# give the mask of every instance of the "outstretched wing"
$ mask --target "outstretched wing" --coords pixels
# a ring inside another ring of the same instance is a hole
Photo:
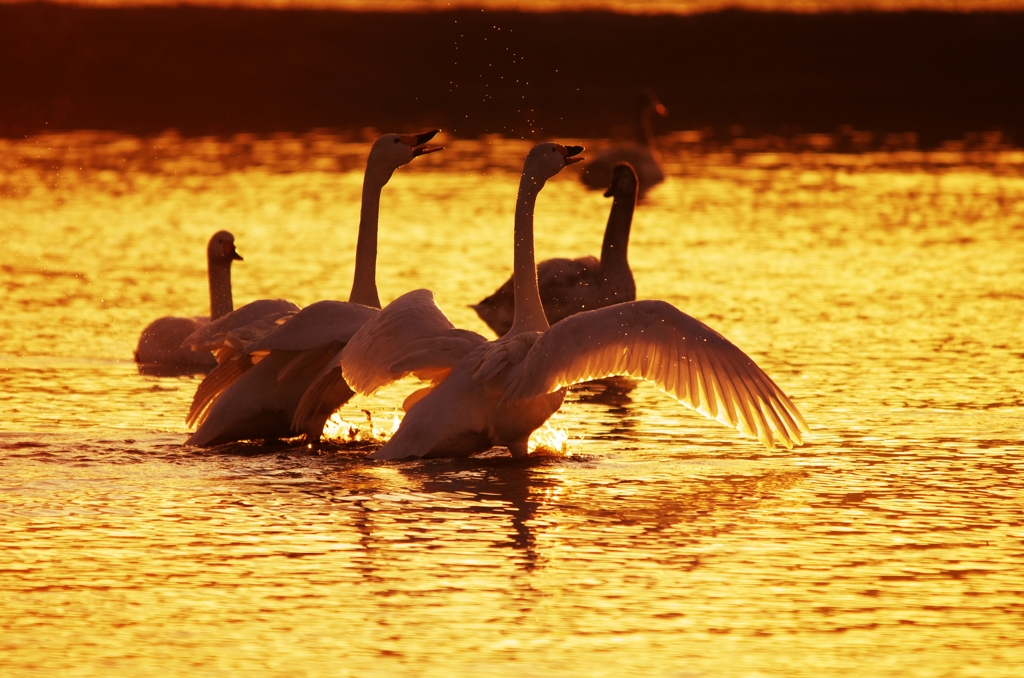
[[[362,327],[345,347],[335,364],[340,364],[345,379],[357,393],[369,394],[409,373],[437,372],[450,370],[452,365],[476,345],[486,343],[486,339],[474,333],[456,329],[436,304],[432,291],[423,289],[412,291],[396,299]]]
[[[378,309],[349,302],[327,300],[314,303],[295,314],[249,347],[249,351],[256,352],[274,350],[307,351],[335,342],[347,342],[367,320],[379,313]]]
[[[524,360],[511,372],[504,400],[511,402],[536,397],[579,382],[618,375],[629,375],[648,379],[692,409],[759,440],[771,450],[778,443],[790,448],[802,442],[801,432],[809,432],[804,419],[785,393],[740,349],[711,328],[663,301],[638,301],[619,304],[571,316],[551,327],[538,339]]]
[[[293,315],[300,310],[297,305],[282,299],[265,299],[252,302],[205,325],[187,337],[182,344],[183,348],[190,348],[194,351],[216,351],[223,348],[242,349],[244,345],[256,340],[275,329],[280,321]]]
[[[189,426],[202,424],[210,407],[224,391],[254,365],[246,349],[298,312],[297,305],[282,299],[265,299],[252,302],[204,326],[185,339],[182,347],[191,347],[193,351],[214,351],[219,365],[205,377],[194,395],[186,421]]]

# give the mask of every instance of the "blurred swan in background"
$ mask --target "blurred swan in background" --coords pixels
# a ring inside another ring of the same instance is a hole
[[[612,173],[610,185],[604,196],[614,198],[605,231],[600,260],[590,256],[575,259],[555,258],[543,261],[537,267],[540,295],[548,323],[554,324],[573,314],[636,299],[635,283],[628,261],[628,247],[631,225],[637,197],[638,183],[636,173],[628,163],[619,163]],[[503,336],[512,327],[514,312],[514,281],[511,277],[493,294],[472,307],[498,336]]]
[[[513,326],[505,336],[490,342],[472,332],[455,329],[425,289],[404,294],[361,327],[342,352],[339,361],[345,381],[357,392],[367,394],[410,373],[433,383],[405,399],[406,415],[394,436],[371,457],[378,459],[468,455],[497,446],[507,447],[515,458],[527,455],[529,436],[560,408],[568,385],[614,375],[630,375],[649,379],[690,408],[759,440],[767,447],[800,445],[808,426],[788,397],[746,354],[714,330],[663,301],[633,301],[579,313],[549,327],[541,301],[534,258],[533,217],[537,196],[547,180],[578,159],[581,148],[548,143],[536,145],[528,154],[521,179],[515,217],[514,266],[515,306]]]
[[[315,442],[320,439],[326,419],[354,394],[340,377],[318,383],[318,407],[296,416],[297,405],[322,367],[338,353],[361,325],[380,311],[380,303],[375,279],[380,195],[395,170],[421,155],[442,149],[425,145],[439,130],[413,135],[386,134],[371,146],[364,176],[353,285],[348,302],[319,301],[301,310],[282,300],[263,300],[265,309],[256,309],[246,318],[247,306],[224,318],[220,328],[210,328],[188,338],[193,347],[217,349],[220,363],[198,387],[186,421],[199,426],[185,444],[207,446],[242,440],[292,437],[302,433]]]
[[[661,157],[651,125],[651,114],[656,113],[664,118],[669,113],[651,88],[644,87],[639,90],[636,97],[635,142],[628,144],[616,144],[596,154],[585,167],[581,178],[584,184],[592,189],[601,190],[609,186],[614,168],[621,163],[629,163],[634,168],[639,180],[639,197],[643,198],[648,191],[665,178]]]
[[[210,238],[207,249],[208,276],[210,299],[210,316],[193,318],[166,316],[154,321],[143,330],[134,354],[140,373],[147,374],[168,375],[207,372],[217,366],[217,361],[209,351],[198,352],[182,347],[183,341],[198,329],[231,312],[233,308],[231,278],[231,263],[242,258],[236,251],[234,235],[227,231],[219,231]]]

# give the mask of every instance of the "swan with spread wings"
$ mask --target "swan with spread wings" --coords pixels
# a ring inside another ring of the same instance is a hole
[[[185,444],[207,446],[243,440],[286,438],[304,434],[309,440],[318,441],[328,416],[354,394],[340,378],[317,380],[315,392],[316,407],[303,409],[300,417],[295,414],[308,388],[325,363],[329,363],[365,321],[378,312],[381,306],[376,283],[376,262],[381,191],[397,169],[422,155],[442,149],[427,144],[439,130],[418,134],[385,134],[375,141],[368,156],[364,178],[353,283],[348,302],[323,300],[301,309],[285,300],[262,300],[250,303],[189,337],[185,342],[195,350],[214,350],[219,364],[198,387],[186,423],[199,425]]]
[[[494,341],[455,327],[438,308],[430,291],[417,289],[398,298],[363,325],[336,359],[322,368],[321,379],[339,370],[352,389],[365,395],[410,373],[432,383],[405,398],[406,415],[395,435],[371,456],[378,459],[466,456],[497,446],[507,447],[514,457],[526,456],[529,437],[561,406],[568,385],[621,374],[648,379],[689,407],[762,442],[767,447],[800,445],[808,425],[788,397],[744,352],[714,330],[663,301],[634,301],[576,314],[549,327],[539,294],[533,244],[533,216],[538,194],[547,180],[578,159],[582,147],[546,143],[535,146],[526,157],[515,215],[514,269],[515,311],[511,331]]]

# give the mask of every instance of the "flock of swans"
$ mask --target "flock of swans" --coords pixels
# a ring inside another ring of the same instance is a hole
[[[162,318],[144,331],[135,358],[141,363],[186,363],[211,368],[195,394],[186,422],[197,427],[185,444],[203,447],[244,440],[304,437],[318,442],[328,417],[357,393],[368,396],[382,387],[412,374],[425,383],[404,400],[405,416],[394,435],[370,457],[380,459],[466,456],[503,446],[516,458],[527,455],[529,437],[560,408],[569,385],[617,375],[645,378],[692,409],[772,448],[801,444],[808,425],[786,394],[742,351],[719,333],[662,300],[635,301],[635,286],[626,255],[634,207],[646,179],[630,163],[616,162],[604,186],[613,201],[600,258],[534,260],[534,214],[537,197],[547,180],[581,159],[582,147],[541,142],[525,158],[515,210],[513,276],[498,291],[472,307],[499,336],[495,341],[454,326],[438,307],[430,290],[412,290],[382,308],[376,285],[377,230],[381,194],[395,170],[419,156],[443,149],[428,144],[438,130],[414,135],[385,134],[372,145],[365,170],[353,285],[348,301],[321,301],[301,309],[286,300],[259,300],[231,311],[230,264],[238,258],[231,234],[215,234],[208,249],[211,302],[211,320]],[[584,183],[592,181],[597,169],[584,175]]]

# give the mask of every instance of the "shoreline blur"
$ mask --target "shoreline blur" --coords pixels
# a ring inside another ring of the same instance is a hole
[[[151,137],[173,127],[187,137],[307,132],[318,129],[407,129],[439,127],[460,139],[496,134],[506,138],[622,137],[631,131],[637,86],[653,86],[670,113],[654,127],[658,134],[711,128],[716,138],[741,125],[744,138],[792,137],[849,128],[881,134],[915,134],[918,148],[930,150],[972,132],[1000,132],[1005,144],[1024,141],[1024,90],[1015,86],[1024,67],[1019,35],[1024,35],[1024,12],[759,13],[733,10],[687,15],[626,15],[595,11],[539,13],[464,9],[420,14],[181,6],[101,8],[35,3],[0,5],[0,137],[21,138],[57,129],[96,129]]]
[[[258,167],[273,173],[308,172],[362,172],[369,147],[379,132],[370,128],[358,131],[316,130],[303,134],[282,133],[187,137],[172,129],[149,137],[103,131],[81,130],[46,133],[20,139],[0,139],[0,196],[16,193],[16,176],[21,170],[48,173],[103,171],[156,174],[215,175]],[[999,132],[968,133],[964,138],[944,141],[935,150],[920,149],[913,134],[883,134],[848,129],[832,134],[804,134],[787,138],[775,135],[742,136],[742,130],[734,129],[736,136],[715,135],[713,130],[685,130],[658,137],[658,144],[669,174],[683,176],[722,166],[765,168],[791,165],[862,169],[976,167],[1000,174],[1024,175],[1024,149],[1010,144]],[[523,157],[534,141],[487,135],[472,140],[452,137],[441,132],[446,153],[421,159],[416,171],[505,172],[519,174]],[[582,139],[567,136],[558,140],[582,144],[591,155],[612,143],[607,139]]]
[[[289,9],[399,13],[416,12],[441,12],[462,9],[481,9],[485,11],[514,11],[535,13],[597,11],[643,15],[669,14],[686,15],[734,10],[758,12],[816,13],[935,11],[957,13],[1021,11],[1024,7],[1024,0],[970,0],[966,7],[962,0],[390,0],[386,3],[372,0],[45,0],[50,4],[98,8],[131,7],[176,7],[180,6],[263,9]],[[0,0],[0,4],[16,4],[21,0]]]

